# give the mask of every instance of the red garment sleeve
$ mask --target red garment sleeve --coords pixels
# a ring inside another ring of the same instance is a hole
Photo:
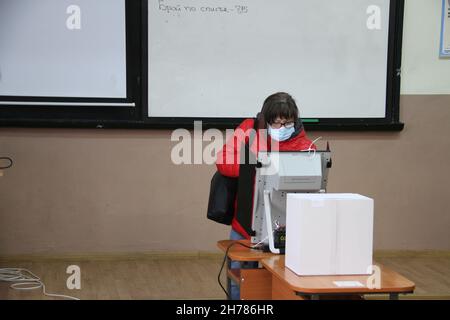
[[[300,150],[306,151],[310,149],[313,150],[317,150],[317,148],[315,144],[310,140],[306,134],[307,133],[303,130],[302,134],[300,135],[302,136]]]
[[[248,136],[248,130],[253,129],[254,123],[254,119],[247,119],[242,122],[236,129],[233,134],[218,153],[217,156],[216,165],[218,170],[222,175],[230,177],[239,177],[239,167],[240,151]]]

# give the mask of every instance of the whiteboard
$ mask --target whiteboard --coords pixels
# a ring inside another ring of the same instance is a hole
[[[126,75],[126,31],[125,0],[0,0],[0,95],[7,96],[101,98],[127,98]],[[71,22],[74,12],[67,9],[74,5],[79,7],[79,29],[68,28],[67,21]]]
[[[289,92],[296,100],[303,118],[384,118],[386,114],[387,76],[390,0],[350,0],[328,1],[306,0],[150,0],[148,11],[148,93],[148,117],[237,118],[255,116],[267,96],[278,91]],[[367,10],[372,4],[379,8],[380,29],[368,29],[367,22],[369,17]]]

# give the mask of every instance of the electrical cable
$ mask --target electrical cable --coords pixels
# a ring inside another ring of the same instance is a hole
[[[45,296],[59,298],[74,300],[81,300],[75,297],[64,295],[51,293],[47,292],[46,287],[42,280],[28,269],[18,268],[0,268],[0,282],[8,282],[12,283],[10,286],[11,289],[24,291],[29,290],[33,290],[42,289],[42,291]],[[13,165],[13,160],[9,157],[0,157],[0,161],[7,161],[10,163],[5,166],[0,166],[0,170],[10,169]]]
[[[322,137],[318,137],[320,138],[315,139],[310,145],[307,149],[302,150],[302,152],[308,152],[308,155],[311,155],[311,151],[313,151],[313,158],[316,154],[316,149],[312,149],[312,146],[318,141],[322,139]]]
[[[230,298],[230,296],[226,289],[224,288],[222,284],[221,279],[222,272],[224,268],[226,260],[228,256],[229,251],[231,248],[232,247],[237,244],[250,249],[258,250],[263,251],[263,249],[262,248],[258,248],[259,243],[253,246],[248,246],[240,242],[236,241],[232,243],[227,247],[224,257],[217,279],[220,286],[226,295],[229,300]],[[263,239],[262,243],[264,241]]]
[[[0,282],[11,282],[10,288],[16,290],[33,290],[42,289],[42,291],[45,296],[59,298],[74,300],[81,300],[75,297],[65,295],[50,293],[46,292],[46,286],[40,278],[30,271],[26,269],[20,268],[0,268]]]
[[[3,161],[7,161],[10,163],[6,166],[0,166],[0,170],[3,170],[11,168],[13,165],[13,160],[9,157],[0,157],[0,162]]]
[[[308,150],[312,150],[312,146],[318,141],[322,139],[322,137],[319,137],[313,141],[310,145],[308,149]]]

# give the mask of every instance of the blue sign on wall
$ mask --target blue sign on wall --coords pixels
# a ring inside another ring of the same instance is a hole
[[[450,58],[450,0],[443,0],[442,11],[442,26],[441,30],[440,51],[440,57],[443,58]]]

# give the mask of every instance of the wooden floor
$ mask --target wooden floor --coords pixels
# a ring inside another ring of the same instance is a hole
[[[445,256],[427,257],[378,257],[377,262],[387,266],[403,275],[407,278],[413,281],[416,285],[416,289],[414,295],[407,297],[410,299],[443,299],[450,300],[450,255]]]
[[[11,267],[19,267],[28,269],[40,276],[46,285],[48,292],[70,295],[83,299],[98,299],[102,300],[117,299],[224,299],[225,297],[217,282],[217,276],[222,259],[218,256],[213,257],[167,258],[147,259],[149,258],[97,260],[83,261],[41,260],[37,259],[33,262],[20,260],[16,261],[0,261],[0,268]],[[442,257],[392,257],[376,258],[378,262],[390,267],[399,272],[416,283],[416,293],[407,299],[450,299],[450,256]],[[40,290],[32,291],[19,291],[10,289],[8,284],[0,282],[0,300],[9,299],[51,299],[42,295]],[[78,265],[81,269],[81,290],[67,290],[66,285],[67,275],[66,268],[70,265]],[[384,296],[375,297],[383,300]]]

